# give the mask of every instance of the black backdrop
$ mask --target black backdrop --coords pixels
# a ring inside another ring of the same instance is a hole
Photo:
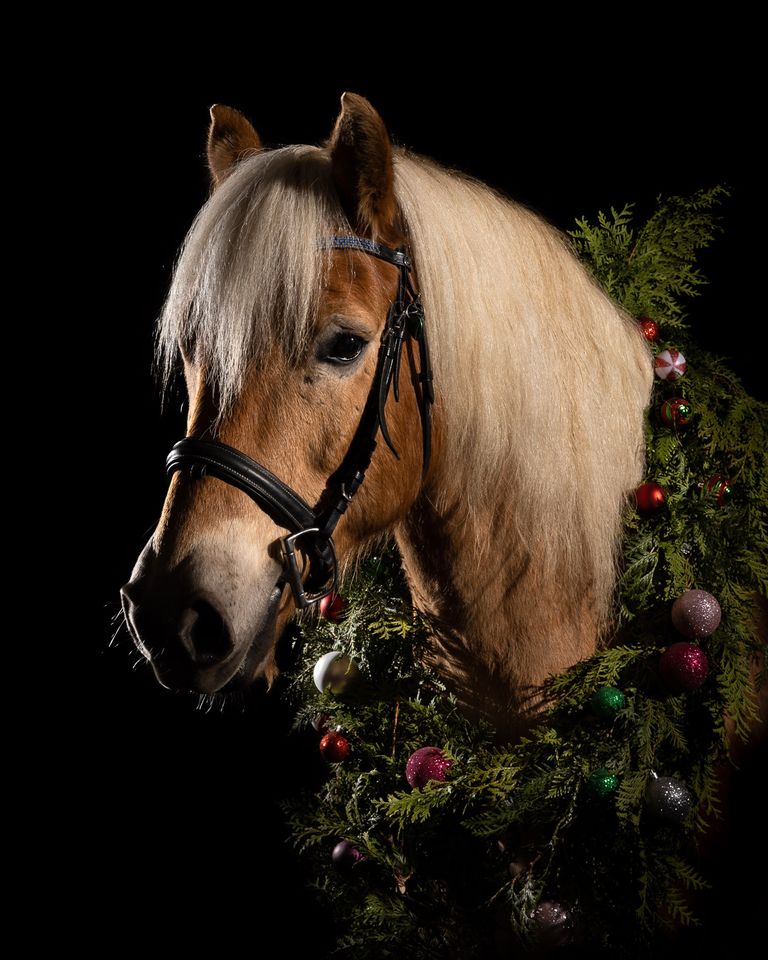
[[[257,69],[234,80],[150,82],[126,95],[110,77],[99,94],[98,150],[87,163],[118,170],[106,193],[96,194],[88,261],[94,294],[87,301],[83,350],[97,354],[87,384],[89,402],[104,408],[120,433],[122,466],[94,479],[94,497],[100,497],[91,535],[99,559],[86,583],[86,631],[77,649],[77,694],[68,712],[77,719],[66,760],[75,813],[70,827],[74,850],[89,880],[77,895],[120,941],[146,937],[151,923],[160,924],[154,938],[173,944],[231,943],[245,935],[257,943],[259,923],[280,920],[281,945],[324,955],[323,922],[290,859],[274,798],[280,790],[305,782],[312,761],[287,761],[282,733],[289,720],[271,698],[255,695],[245,712],[200,713],[192,699],[161,691],[123,637],[109,647],[117,593],[160,510],[165,486],[162,463],[169,444],[183,433],[183,425],[175,409],[160,417],[158,391],[151,377],[152,325],[160,307],[176,249],[207,191],[203,147],[210,103],[225,102],[246,112],[267,145],[320,141],[330,133],[343,89],[362,93],[379,109],[395,140],[483,179],[536,209],[564,230],[576,217],[633,199],[641,212],[649,210],[657,194],[684,193],[720,182],[730,185],[733,197],[725,204],[725,234],[701,260],[712,284],[693,306],[700,343],[728,356],[754,392],[761,393],[761,359],[750,342],[752,317],[759,308],[747,264],[752,246],[751,221],[757,190],[753,127],[734,106],[747,88],[706,53],[676,74],[653,58],[615,76],[564,65],[550,94],[512,63],[504,79],[450,68],[372,80],[372,71],[318,61],[301,73],[294,62],[286,72]],[[107,430],[88,437],[108,465],[117,461]]]

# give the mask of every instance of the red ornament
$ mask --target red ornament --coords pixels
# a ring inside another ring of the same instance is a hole
[[[346,607],[344,599],[338,594],[332,591],[322,597],[318,604],[319,612],[321,616],[330,621],[335,622],[339,620]]]
[[[673,349],[668,349],[660,352],[654,359],[654,369],[656,376],[663,380],[667,380],[671,381],[679,379],[686,372],[687,364],[684,356],[680,351]]]
[[[718,507],[724,507],[732,496],[733,490],[729,481],[721,475],[715,475],[706,482],[706,489],[708,493],[712,494]]]
[[[683,635],[691,639],[699,639],[710,636],[719,626],[721,619],[721,608],[717,599],[707,591],[695,589],[686,591],[674,601],[671,612],[671,617],[674,627]]]
[[[660,419],[666,426],[682,428],[688,425],[692,419],[693,413],[692,407],[686,399],[679,397],[675,397],[663,402],[660,408]]]
[[[654,342],[658,339],[659,329],[657,322],[647,317],[640,317],[638,321],[641,331],[646,339],[650,342]]]
[[[443,783],[446,779],[448,771],[452,765],[452,760],[446,758],[439,748],[432,746],[428,746],[416,750],[407,761],[405,775],[409,785],[413,788],[423,788],[431,779]]]
[[[321,754],[326,761],[334,763],[342,762],[349,756],[350,750],[350,744],[346,737],[336,731],[330,731],[324,735],[320,741],[319,747]]]
[[[684,642],[677,642],[668,647],[661,655],[659,661],[659,672],[665,684],[671,691],[679,693],[696,689],[702,686],[709,672],[709,665],[707,657],[703,650],[694,643]]]
[[[638,513],[644,517],[650,517],[659,513],[662,509],[666,501],[666,494],[664,488],[659,484],[653,481],[648,481],[637,488],[635,492],[636,506]]]

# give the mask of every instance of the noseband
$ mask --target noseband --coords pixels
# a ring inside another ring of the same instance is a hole
[[[176,443],[166,459],[167,474],[185,470],[193,478],[213,476],[243,491],[279,526],[291,532],[280,539],[283,567],[281,582],[290,584],[298,608],[307,608],[338,586],[338,566],[332,534],[363,481],[377,445],[379,431],[395,457],[400,459],[387,428],[385,409],[390,390],[399,402],[399,377],[404,343],[410,339],[419,345],[420,369],[417,379],[423,446],[423,475],[427,473],[431,451],[430,406],[435,401],[422,304],[411,282],[412,263],[404,249],[395,250],[358,236],[335,236],[322,239],[322,248],[359,250],[399,267],[397,299],[391,304],[380,343],[376,369],[363,412],[353,439],[341,465],[328,479],[318,504],[313,508],[294,490],[265,467],[238,450],[220,442],[187,437]],[[296,555],[297,548],[308,558],[309,568],[305,580]]]

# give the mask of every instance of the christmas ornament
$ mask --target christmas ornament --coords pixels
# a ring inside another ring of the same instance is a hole
[[[648,481],[636,489],[635,493],[636,505],[638,513],[642,516],[647,518],[659,513],[663,507],[666,501],[666,493],[663,487],[659,484],[653,481]]]
[[[341,840],[334,848],[331,855],[332,864],[341,872],[349,872],[356,864],[365,859],[364,857],[351,841],[345,840]]]
[[[659,777],[653,772],[646,789],[645,800],[650,811],[657,816],[665,820],[675,823],[681,823],[687,818],[693,803],[692,795],[684,783],[671,777]]]
[[[658,339],[659,329],[657,322],[647,317],[640,317],[638,321],[641,331],[646,339],[650,342],[654,342]]]
[[[698,639],[710,636],[717,628],[721,619],[721,608],[716,598],[705,590],[687,590],[673,604],[671,614],[672,623],[681,634],[691,639]]]
[[[313,670],[313,678],[315,685],[320,692],[328,690],[336,696],[349,691],[359,676],[359,672],[354,662],[340,651],[332,651],[319,658]]]
[[[706,482],[706,491],[713,496],[718,507],[723,507],[732,497],[733,491],[729,481],[721,475],[714,475]]]
[[[416,750],[407,761],[405,775],[409,785],[413,788],[422,788],[431,780],[442,782],[446,780],[448,771],[452,765],[452,760],[446,758],[439,748],[432,746],[428,746]]]
[[[709,671],[708,660],[703,650],[695,644],[686,642],[680,642],[670,645],[661,655],[659,661],[659,672],[666,686],[672,691],[678,693],[697,689],[704,683]]]
[[[570,943],[573,935],[574,919],[569,907],[560,901],[554,900],[546,900],[540,902],[531,915],[531,931],[538,946],[554,948],[564,946]]]
[[[327,732],[328,722],[330,718],[330,715],[326,713],[319,713],[312,719],[311,723],[314,730],[319,733],[323,733]]]
[[[321,754],[326,761],[336,763],[344,761],[349,755],[350,751],[350,744],[346,737],[337,731],[329,731],[324,735],[320,741],[319,747]]]
[[[693,410],[688,401],[680,397],[675,397],[663,402],[660,408],[660,418],[663,424],[668,426],[681,428],[687,426],[691,421],[693,414]]]
[[[611,720],[626,706],[626,699],[622,691],[614,687],[606,686],[598,689],[593,695],[590,702],[593,712],[599,717],[604,720]]]
[[[663,380],[677,380],[686,372],[687,366],[685,358],[683,354],[677,350],[663,350],[654,358],[654,369],[657,377]]]
[[[332,591],[320,599],[318,606],[319,612],[321,616],[330,621],[334,622],[338,621],[346,608],[346,604],[342,596]]]
[[[601,799],[605,799],[617,789],[619,782],[619,776],[604,768],[598,768],[589,777],[587,781],[588,788],[593,795]]]

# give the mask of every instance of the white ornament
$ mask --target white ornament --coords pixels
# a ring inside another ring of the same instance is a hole
[[[359,674],[356,665],[345,655],[337,650],[325,654],[319,658],[313,670],[313,678],[315,685],[320,692],[328,690],[334,694],[344,693]]]
[[[668,380],[673,381],[678,379],[683,376],[687,368],[687,364],[684,356],[679,350],[662,350],[655,358],[654,363],[654,369],[657,377],[663,380]]]

